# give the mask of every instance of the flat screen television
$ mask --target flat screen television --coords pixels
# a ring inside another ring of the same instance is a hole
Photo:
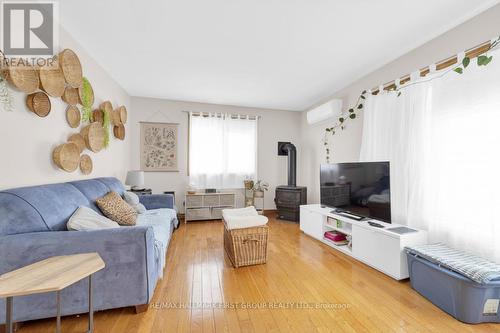
[[[320,186],[321,204],[330,207],[335,208],[337,212],[347,214],[352,213],[360,217],[377,219],[390,223],[391,219],[390,169],[390,162],[361,162],[359,163],[349,163],[327,164],[321,165],[320,174]]]

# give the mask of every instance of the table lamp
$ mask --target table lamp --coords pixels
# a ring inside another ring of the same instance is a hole
[[[133,171],[128,171],[126,179],[125,184],[131,186],[131,190],[135,190],[143,187],[144,185],[144,171],[135,170]]]

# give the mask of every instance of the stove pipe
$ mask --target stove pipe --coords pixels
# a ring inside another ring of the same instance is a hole
[[[278,150],[279,155],[287,155],[288,157],[288,186],[291,187],[296,187],[296,148],[292,143],[288,142],[281,142],[277,145],[279,145],[279,152]]]

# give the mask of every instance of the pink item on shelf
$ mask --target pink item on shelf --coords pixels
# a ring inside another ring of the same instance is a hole
[[[333,241],[339,242],[340,241],[345,241],[346,239],[346,235],[340,233],[332,232],[325,232],[324,235],[324,237]]]

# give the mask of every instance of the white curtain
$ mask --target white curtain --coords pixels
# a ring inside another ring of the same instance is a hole
[[[256,179],[257,163],[257,140],[258,120],[240,116],[236,118],[228,114],[212,114],[201,116],[190,113],[189,146],[189,162],[190,184],[198,188],[242,188],[244,179]]]
[[[462,75],[451,72],[443,76],[437,76],[432,80],[426,79],[404,89],[400,98],[394,93],[385,93],[367,98],[365,113],[362,146],[360,159],[368,161],[387,160],[391,161],[391,193],[393,222],[428,230],[431,243],[439,241],[452,246],[470,251],[500,263],[500,75],[500,51],[491,52],[494,59],[487,67],[477,67],[474,60]]]

